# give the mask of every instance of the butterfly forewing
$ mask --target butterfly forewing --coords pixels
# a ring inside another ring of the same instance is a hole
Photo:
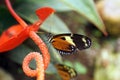
[[[77,48],[80,50],[86,49],[90,47],[91,45],[91,39],[83,35],[73,34],[73,36],[71,37]]]
[[[64,38],[67,36],[61,36],[63,35],[59,36],[54,36],[51,41],[51,42],[54,47],[54,48],[58,50],[60,54],[68,54],[73,53],[76,49],[76,47],[72,44],[71,44]]]

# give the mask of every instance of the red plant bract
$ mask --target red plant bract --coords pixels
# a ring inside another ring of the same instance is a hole
[[[32,31],[36,31],[38,30],[40,25],[44,22],[45,18],[46,20],[48,16],[49,17],[54,11],[52,8],[46,7],[41,8],[37,10],[36,9],[36,14],[37,14],[40,20],[36,23],[31,25],[27,25],[14,11],[12,8],[10,2],[9,4],[9,0],[6,0],[6,5],[7,5],[9,10],[13,16],[20,24],[21,25],[17,24],[19,25],[14,25],[9,28],[5,31],[3,32],[0,38],[0,52],[3,52],[8,51],[12,49],[13,49],[19,45],[25,40],[29,37],[29,32]]]

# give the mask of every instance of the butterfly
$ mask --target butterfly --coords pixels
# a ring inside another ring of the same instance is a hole
[[[59,34],[54,36],[50,38],[49,42],[51,42],[54,48],[59,51],[60,54],[69,54],[73,53],[77,50],[79,49],[80,50],[86,49],[90,47],[91,45],[91,39],[86,36],[78,34],[75,34],[67,33],[65,34]]]
[[[61,64],[56,64],[55,67],[56,67],[58,72],[60,75],[62,79],[63,80],[70,80],[75,77],[77,76],[77,74],[76,70],[69,66]]]

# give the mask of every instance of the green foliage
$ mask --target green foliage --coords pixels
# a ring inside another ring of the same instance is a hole
[[[96,25],[97,28],[101,30],[105,35],[106,33],[105,27],[102,21],[95,8],[93,0],[60,0],[58,1],[63,1],[63,3],[67,5],[73,10],[74,10],[85,17],[91,22],[95,25]]]

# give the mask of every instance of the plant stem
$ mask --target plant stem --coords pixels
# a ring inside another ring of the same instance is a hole
[[[44,58],[44,64],[45,66],[44,65],[45,69],[44,67],[45,70],[48,66],[50,61],[50,57],[49,52],[47,47],[40,37],[33,31],[30,31],[29,35],[30,37],[36,44],[39,48],[42,53],[42,54]]]
[[[22,68],[23,66],[23,70],[27,76],[33,77],[37,77],[37,80],[44,80],[44,68],[43,57],[39,54],[41,53],[36,52],[32,52],[30,53],[24,58]],[[36,65],[37,65],[35,70],[31,70],[29,67],[29,64],[32,59],[35,59],[36,61]]]
[[[19,17],[13,9],[9,0],[5,0],[5,2],[7,6],[7,7],[11,14],[19,23],[21,25],[25,28],[27,26],[28,26],[23,19]]]

